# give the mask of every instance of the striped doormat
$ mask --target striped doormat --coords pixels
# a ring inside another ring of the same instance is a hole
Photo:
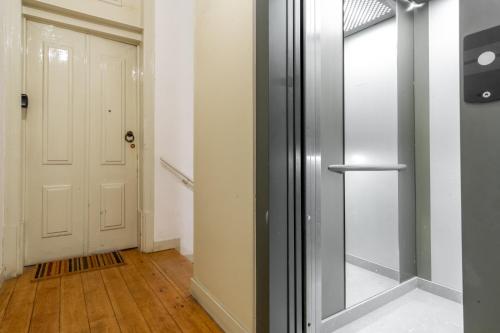
[[[114,252],[103,253],[81,257],[77,257],[37,264],[34,275],[32,280],[35,281],[58,277],[65,275],[84,272],[94,270],[120,266],[125,264],[125,262],[119,251],[112,251]]]

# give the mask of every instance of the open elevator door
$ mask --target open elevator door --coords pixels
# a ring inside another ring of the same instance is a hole
[[[304,131],[304,174],[305,276],[305,326],[307,332],[332,332],[341,325],[340,315],[369,299],[373,299],[416,275],[415,216],[415,157],[413,68],[413,13],[407,11],[407,4],[389,0],[305,0],[304,5],[303,25]],[[360,297],[356,294],[371,277],[384,282],[385,288],[371,290]]]
[[[257,135],[257,208],[257,331],[262,332],[321,332],[329,329],[322,322],[346,308],[345,276],[344,175],[346,166],[344,146],[343,38],[343,2],[327,0],[258,0],[256,33],[257,57],[256,95],[257,101],[256,127]],[[378,161],[376,174],[392,171],[398,179],[398,193],[399,209],[396,213],[399,240],[399,280],[403,281],[415,275],[415,256],[414,167],[413,80],[413,25],[406,14],[397,24],[399,35],[398,61],[398,109],[397,132],[402,134],[397,139],[397,160]],[[384,170],[398,164],[407,164],[405,171],[398,176],[399,170]],[[365,164],[357,167],[375,167]]]
[[[305,200],[306,222],[306,260],[307,264],[306,275],[307,324],[309,332],[320,332],[322,319],[342,311],[345,307],[345,264],[344,195],[344,176],[328,171],[328,164],[344,164],[344,139],[343,38],[343,1],[312,0],[305,2],[304,15],[304,39],[305,119],[305,166],[306,196]]]

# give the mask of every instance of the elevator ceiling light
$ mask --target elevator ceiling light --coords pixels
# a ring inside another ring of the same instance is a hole
[[[409,5],[407,9],[408,12],[412,11],[416,9],[424,6],[425,4],[425,2],[421,0],[408,0]]]
[[[344,31],[345,37],[349,36],[355,33],[370,27],[378,23],[395,16],[395,6],[392,0],[344,0]]]

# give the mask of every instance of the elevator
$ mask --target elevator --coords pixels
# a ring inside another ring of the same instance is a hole
[[[391,320],[402,321],[394,331],[437,332],[444,331],[474,333],[499,331],[500,324],[496,311],[500,294],[497,287],[500,274],[495,263],[498,247],[496,221],[499,215],[498,150],[497,114],[500,97],[500,26],[500,4],[494,1],[438,0],[427,1],[359,0],[330,1],[326,0],[269,1],[268,31],[266,45],[259,50],[268,71],[267,81],[259,96],[268,98],[268,136],[261,141],[267,142],[269,201],[261,206],[269,254],[266,264],[269,280],[267,297],[269,332],[356,332],[356,328],[364,327],[366,332],[391,331]],[[413,296],[430,312],[404,306]],[[390,306],[404,310],[391,312]]]

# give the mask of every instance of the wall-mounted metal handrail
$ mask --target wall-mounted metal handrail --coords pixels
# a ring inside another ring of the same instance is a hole
[[[164,158],[160,157],[160,161],[163,167],[164,167],[177,177],[182,183],[191,189],[195,188],[194,187],[194,181],[187,176],[179,170],[165,160]]]
[[[341,165],[330,165],[328,168],[330,171],[338,173],[343,174],[347,172],[364,171],[401,171],[407,169],[407,165],[403,164],[387,165],[352,165],[345,164]]]

